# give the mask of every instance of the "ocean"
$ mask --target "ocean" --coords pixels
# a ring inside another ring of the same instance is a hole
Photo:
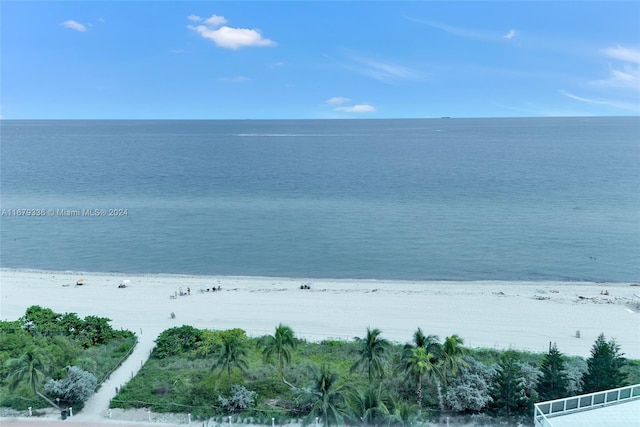
[[[0,121],[0,267],[104,272],[329,278],[428,280],[593,281],[622,282],[640,280],[640,118],[634,117],[565,118],[329,120],[210,120]]]

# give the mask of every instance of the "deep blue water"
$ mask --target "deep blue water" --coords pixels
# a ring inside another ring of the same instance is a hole
[[[580,118],[232,121],[1,121],[0,169],[1,186],[0,267],[140,273],[169,273],[387,279],[640,281],[640,118],[621,118]],[[127,209],[127,217],[65,217],[51,212],[59,209]],[[46,217],[13,216],[12,209],[46,209]]]

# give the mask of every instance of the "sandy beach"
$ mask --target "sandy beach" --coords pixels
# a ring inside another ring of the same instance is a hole
[[[283,278],[164,275],[128,275],[104,273],[40,271],[1,269],[1,289],[0,319],[17,320],[30,305],[41,305],[59,312],[77,312],[80,316],[95,315],[111,318],[114,327],[126,329],[149,336],[171,327],[186,324],[201,328],[221,329],[242,328],[251,336],[270,334],[279,322],[291,326],[298,337],[314,341],[330,338],[347,339],[364,335],[367,326],[380,328],[385,337],[399,343],[408,342],[417,327],[442,338],[458,333],[469,347],[511,348],[541,352],[546,351],[550,342],[556,342],[562,352],[572,355],[588,356],[593,343],[600,333],[616,340],[628,358],[640,359],[640,315],[638,311],[640,288],[633,283],[513,282],[421,282],[354,280],[327,280]],[[126,288],[117,288],[124,279],[131,281]],[[75,286],[80,277],[85,279],[84,286]],[[305,283],[311,283],[311,289],[299,289]],[[181,291],[191,295],[174,296]],[[215,287],[220,291],[206,291]]]
[[[148,417],[144,410],[125,411],[111,419],[107,408],[117,386],[122,386],[140,367],[151,351],[158,334],[168,328],[185,324],[200,328],[221,329],[242,328],[251,336],[269,335],[280,322],[292,327],[297,337],[313,341],[335,338],[348,340],[363,335],[368,326],[381,329],[385,338],[398,343],[408,342],[417,328],[441,338],[458,333],[467,346],[545,352],[550,342],[556,342],[562,353],[588,357],[594,341],[600,333],[616,340],[628,358],[640,359],[640,297],[640,286],[634,283],[512,282],[428,282],[349,280],[332,280],[250,277],[225,277],[170,275],[125,275],[121,274],[0,269],[1,296],[0,315],[1,320],[16,320],[32,305],[48,307],[59,313],[74,312],[81,316],[94,315],[108,317],[114,327],[128,329],[139,335],[139,342],[134,352],[87,403],[83,411],[67,421],[88,425],[128,425],[133,421],[142,426]],[[19,426],[58,425],[59,415],[54,413],[38,420],[21,416],[3,418],[2,423]],[[155,413],[152,420],[155,425],[178,425],[186,423],[183,414],[176,414],[170,421]],[[117,287],[124,279],[129,281],[125,288]],[[310,289],[300,289],[307,283]]]

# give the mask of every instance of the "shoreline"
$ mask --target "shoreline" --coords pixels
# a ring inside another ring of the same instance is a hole
[[[31,304],[47,307],[59,313],[74,312],[81,316],[94,315],[110,318],[114,327],[128,329],[136,333],[159,333],[168,328],[188,324],[197,328],[221,329],[242,328],[251,336],[270,334],[279,322],[291,326],[297,337],[311,341],[330,339],[350,340],[365,333],[367,327],[378,327],[387,339],[400,343],[409,342],[418,326],[427,334],[437,334],[441,339],[454,334],[461,335],[467,347],[506,349],[545,352],[550,342],[555,342],[563,354],[588,357],[594,341],[600,333],[617,341],[626,357],[640,360],[640,299],[633,296],[640,293],[640,285],[631,282],[509,281],[416,281],[357,279],[325,279],[159,274],[133,274],[2,268],[0,272],[0,320],[17,320]],[[122,290],[116,286],[125,278],[131,283]],[[85,278],[85,286],[74,286],[79,278]],[[311,283],[311,289],[299,289],[303,283]],[[178,296],[180,288],[191,295]],[[219,285],[221,291],[210,291]]]
[[[0,267],[0,275],[6,272],[11,273],[34,273],[58,275],[79,276],[86,275],[90,276],[115,277],[119,279],[135,277],[144,278],[151,278],[156,277],[162,279],[179,278],[194,279],[245,279],[287,281],[293,280],[307,282],[312,281],[323,282],[341,282],[350,283],[359,282],[413,284],[440,284],[445,285],[449,283],[458,284],[462,283],[493,284],[503,283],[532,285],[536,284],[579,285],[621,285],[638,286],[640,293],[640,279],[633,281],[598,280],[556,279],[529,280],[515,279],[395,279],[361,278],[304,277],[284,276],[223,275],[211,274],[169,273],[140,272],[136,273],[118,272],[102,272],[79,270],[56,270],[36,268],[22,268]]]

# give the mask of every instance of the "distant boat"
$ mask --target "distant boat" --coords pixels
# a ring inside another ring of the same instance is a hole
[[[449,116],[442,116],[441,119],[451,119],[451,117]]]

